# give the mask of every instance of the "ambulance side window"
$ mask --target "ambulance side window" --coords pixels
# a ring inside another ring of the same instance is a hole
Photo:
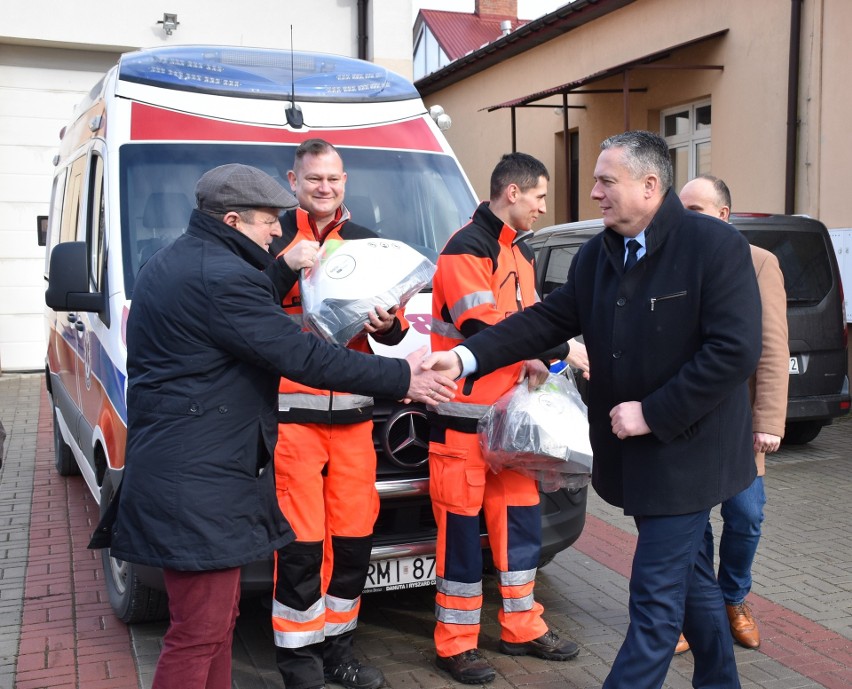
[[[60,237],[60,242],[74,241],[78,240],[78,230],[80,222],[81,208],[81,191],[86,162],[86,157],[81,157],[73,162],[70,168],[69,181],[67,185],[64,199]]]
[[[50,255],[54,247],[59,243],[62,219],[62,212],[65,193],[67,174],[67,170],[62,170],[54,179],[50,208],[49,212],[47,246],[45,257],[45,277],[48,277]]]
[[[105,246],[105,228],[104,171],[103,158],[94,152],[90,160],[90,169],[87,199],[88,199],[86,236],[86,240],[89,251],[89,264],[90,290],[95,293],[103,290]]]

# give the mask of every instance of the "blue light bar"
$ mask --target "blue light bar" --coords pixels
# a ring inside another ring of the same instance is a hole
[[[391,101],[419,98],[418,92],[408,80],[376,64],[344,56],[299,51],[217,46],[176,46],[143,50],[122,55],[119,64],[119,80],[200,93],[289,101],[293,88],[296,101],[342,102]]]

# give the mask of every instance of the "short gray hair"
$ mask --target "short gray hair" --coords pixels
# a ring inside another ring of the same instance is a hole
[[[606,138],[600,145],[602,151],[611,148],[623,148],[625,152],[625,163],[635,179],[647,174],[654,174],[659,178],[664,195],[673,183],[673,170],[668,145],[664,139],[653,132],[639,130],[626,132]]]

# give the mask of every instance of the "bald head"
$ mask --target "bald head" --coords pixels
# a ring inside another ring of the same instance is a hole
[[[715,177],[703,176],[694,179],[686,183],[681,190],[679,196],[682,203],[686,209],[717,217],[727,222],[730,215],[730,197],[725,183]]]

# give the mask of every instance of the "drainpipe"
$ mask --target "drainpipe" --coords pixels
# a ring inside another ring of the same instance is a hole
[[[367,31],[367,10],[368,0],[358,0],[357,5],[357,24],[358,58],[364,60],[368,60],[367,49],[368,42]]]
[[[785,190],[785,214],[793,214],[795,209],[797,146],[798,124],[798,109],[800,56],[800,42],[802,10],[802,0],[791,0],[791,19],[788,82],[787,117],[786,149]]]

